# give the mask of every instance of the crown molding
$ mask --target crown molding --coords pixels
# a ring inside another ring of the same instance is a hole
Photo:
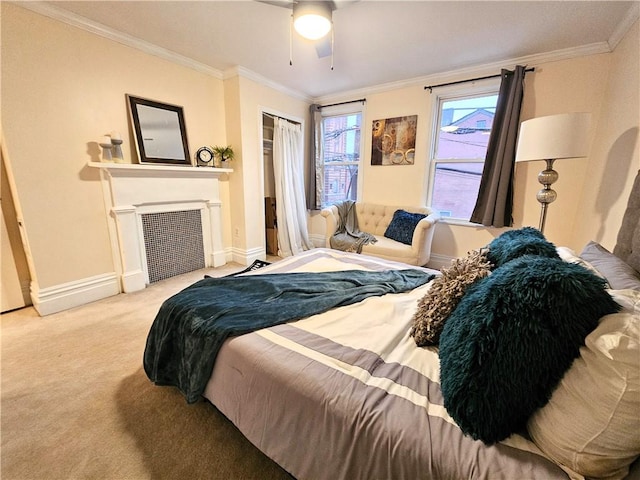
[[[502,68],[518,65],[524,65],[532,67],[542,64],[602,53],[610,53],[611,49],[608,42],[598,42],[596,43],[538,54],[531,55],[485,64],[457,69],[421,77],[386,83],[370,87],[314,98],[314,103],[332,103],[340,101],[345,98],[351,98],[387,92],[393,90],[410,87],[455,81],[471,77],[475,77],[499,73]]]
[[[530,66],[596,54],[611,53],[640,16],[640,3],[633,4],[608,41],[595,43],[573,48],[564,49],[470,67],[466,67],[430,75],[381,84],[371,87],[362,88],[314,98],[296,90],[291,89],[258,74],[242,66],[231,67],[223,72],[187,57],[111,28],[45,2],[36,1],[10,2],[21,7],[130,47],[135,48],[149,54],[223,80],[237,76],[249,79],[274,90],[309,103],[333,103],[342,99],[387,92],[393,90],[425,84],[442,83],[458,80],[462,78],[480,76],[494,73],[507,66],[520,64]]]
[[[292,97],[311,103],[312,98],[298,91],[287,88],[248,69],[240,66],[232,67],[223,72],[219,70],[187,57],[111,28],[45,2],[33,1],[31,2],[10,2],[16,5],[53,19],[139,50],[149,54],[203,73],[222,80],[238,76],[244,77]]]
[[[227,69],[223,72],[223,80],[235,77],[240,77],[248,79],[267,87],[280,92],[294,98],[310,103],[312,103],[313,98],[299,91],[291,89],[269,79],[247,68],[240,66],[235,66]]]
[[[638,19],[640,18],[640,2],[634,2],[627,12],[624,18],[618,25],[608,40],[609,48],[613,51]]]
[[[22,2],[11,2],[15,5],[64,23],[111,40],[126,46],[134,48],[149,54],[219,79],[224,78],[221,71],[169,50],[116,30],[50,4],[38,1],[24,1]]]

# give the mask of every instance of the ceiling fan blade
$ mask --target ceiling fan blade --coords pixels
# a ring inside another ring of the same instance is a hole
[[[274,6],[291,9],[293,8],[293,4],[305,0],[254,0],[260,3],[268,4]],[[361,0],[320,0],[329,3],[332,11],[349,6],[350,5],[358,2]]]
[[[316,41],[315,46],[318,58],[323,58],[332,55],[332,48],[331,35],[328,35],[323,38]]]
[[[292,9],[295,2],[292,0],[255,0],[255,1],[266,4],[279,7],[290,9]]]

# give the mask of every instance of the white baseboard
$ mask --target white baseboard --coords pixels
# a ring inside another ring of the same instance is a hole
[[[264,260],[266,257],[266,252],[265,248],[255,248],[248,250],[246,250],[233,247],[226,251],[227,262],[233,261],[242,265],[251,265],[254,260]],[[310,235],[309,239],[315,248],[325,248],[325,237],[322,235]]]
[[[146,273],[139,269],[137,270],[123,273],[121,280],[123,292],[127,293],[131,293],[137,291],[146,289],[147,280]]]
[[[310,236],[309,234],[309,239],[313,245],[317,248],[324,248],[325,246],[325,235],[312,234]]]
[[[266,257],[266,252],[264,248],[255,248],[248,250],[236,248],[231,248],[231,261],[232,261],[241,265],[251,265],[254,260],[264,260]]]
[[[429,261],[427,264],[427,267],[432,269],[439,270],[444,267],[450,267],[452,261],[454,257],[453,257],[431,253]]]
[[[33,305],[37,312],[42,316],[55,313],[98,300],[119,294],[120,290],[117,275],[114,273],[104,274],[50,287],[39,289],[36,285],[32,285],[30,293]]]
[[[227,263],[229,257],[230,260],[231,254],[227,255],[227,253],[224,249],[215,252],[210,255],[210,260],[209,264],[214,267],[222,266]]]

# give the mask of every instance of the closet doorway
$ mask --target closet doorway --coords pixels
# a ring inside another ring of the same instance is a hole
[[[308,237],[307,213],[303,173],[304,167],[304,137],[302,120],[293,120],[276,113],[262,111],[262,136],[264,184],[266,254],[270,255],[291,256],[314,247]]]
[[[274,173],[273,154],[274,122],[274,116],[263,112],[262,116],[263,156],[264,188],[265,227],[266,247],[266,251],[267,255],[278,255],[277,229],[275,179]]]

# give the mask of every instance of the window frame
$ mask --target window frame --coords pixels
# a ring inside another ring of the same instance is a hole
[[[357,189],[356,202],[361,200],[363,181],[363,167],[364,147],[365,139],[364,135],[365,131],[365,103],[354,102],[346,104],[324,107],[320,111],[323,123],[321,131],[324,137],[324,120],[328,117],[344,116],[356,114],[360,114],[361,118],[360,133],[360,146],[358,154],[359,158],[357,164],[358,171],[356,189]],[[324,170],[325,166],[324,153],[324,147],[322,150],[322,175],[324,180]],[[326,208],[331,205],[322,203],[321,208]],[[332,165],[341,165],[343,162],[337,162]],[[353,164],[356,162],[344,162],[344,164]],[[324,200],[324,190],[322,193],[321,200]],[[323,182],[323,189],[326,187]]]
[[[459,86],[444,88],[433,98],[431,108],[431,131],[428,160],[428,180],[426,204],[432,208],[437,208],[432,206],[433,195],[435,186],[436,166],[440,163],[479,163],[484,164],[485,158],[480,159],[460,158],[442,159],[436,158],[442,112],[441,106],[447,101],[457,100],[461,100],[469,98],[494,95],[499,95],[500,85],[500,78],[484,81],[479,85],[463,86]],[[445,223],[468,226],[477,226],[477,224],[471,222],[467,219],[452,217],[442,217],[441,221]]]

